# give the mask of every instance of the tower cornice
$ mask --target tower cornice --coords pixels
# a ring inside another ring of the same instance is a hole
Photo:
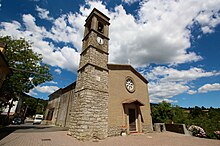
[[[98,66],[92,63],[89,62],[87,63],[81,67],[79,68],[77,72],[78,72],[83,69],[87,66],[90,65],[97,68],[97,69],[104,70],[108,72],[108,68],[103,68],[105,67]]]
[[[96,33],[101,36],[101,37],[106,39],[109,40],[111,40],[103,34],[99,32],[94,29],[90,29],[88,33],[86,35],[82,40],[83,41],[88,38],[89,35],[92,31]]]
[[[90,14],[85,21],[87,22],[91,19],[93,15],[98,16],[98,17],[103,19],[109,26],[110,24],[108,21],[111,19],[108,17],[100,11],[98,9],[94,8]],[[85,25],[86,25],[86,24],[85,23]]]
[[[83,48],[82,52],[79,54],[82,55],[91,47],[102,53],[107,54],[105,55],[109,55],[109,53],[102,50],[92,45],[87,46],[84,50]]]

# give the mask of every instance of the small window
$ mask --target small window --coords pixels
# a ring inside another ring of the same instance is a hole
[[[103,33],[104,31],[104,25],[100,22],[98,22],[98,32],[99,32]]]
[[[88,30],[91,30],[91,21],[88,25]]]

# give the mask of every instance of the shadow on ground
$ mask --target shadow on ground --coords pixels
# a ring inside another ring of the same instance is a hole
[[[23,124],[21,125],[10,125],[0,129],[0,140],[1,140],[10,134],[14,132],[15,133],[20,133],[37,132],[46,132],[63,131],[67,131],[68,129],[69,128],[59,127],[54,126],[42,125],[27,125]]]

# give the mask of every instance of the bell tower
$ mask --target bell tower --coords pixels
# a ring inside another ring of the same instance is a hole
[[[110,25],[109,21],[110,19],[98,10],[94,8],[86,20],[83,40],[82,49],[80,56],[80,61],[75,91],[72,104],[72,108],[70,130],[70,134],[76,138],[80,140],[89,140],[95,138],[102,139],[107,137],[108,125],[108,70],[107,66],[108,60],[109,26]]]

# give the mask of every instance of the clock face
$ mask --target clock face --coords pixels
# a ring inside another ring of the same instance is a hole
[[[104,41],[101,37],[97,37],[97,41],[101,46],[104,42]]]
[[[127,77],[125,82],[125,86],[128,91],[130,92],[134,92],[135,91],[135,87],[133,79],[131,77]]]

